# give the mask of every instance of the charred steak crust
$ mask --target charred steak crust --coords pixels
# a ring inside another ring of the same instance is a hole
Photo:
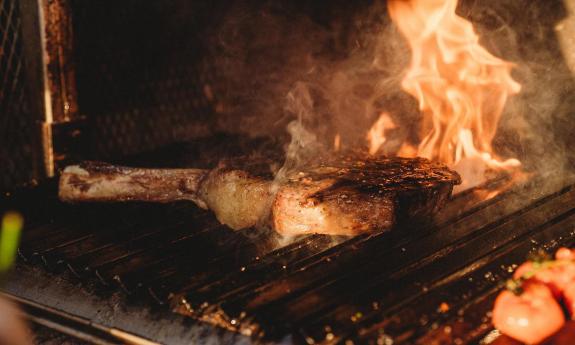
[[[370,158],[354,156],[345,156],[329,160],[300,172],[292,173],[285,184],[280,187],[274,203],[273,214],[274,226],[277,231],[289,235],[296,235],[302,233],[321,233],[343,235],[355,235],[360,233],[388,229],[399,219],[419,220],[429,217],[443,207],[451,194],[453,185],[461,183],[460,175],[441,164],[432,162],[423,158]]]
[[[373,195],[388,193],[411,191],[418,191],[422,189],[433,188],[443,184],[456,185],[461,183],[461,178],[457,173],[449,169],[444,164],[432,162],[425,158],[377,157],[372,158],[345,156],[338,159],[334,159],[321,163],[316,167],[312,167],[308,173],[299,173],[291,179],[296,180],[304,178],[309,178],[316,180],[335,179],[337,182],[329,188],[322,190],[314,195],[315,198],[323,199],[336,196],[334,192],[341,188],[350,187],[359,193]]]

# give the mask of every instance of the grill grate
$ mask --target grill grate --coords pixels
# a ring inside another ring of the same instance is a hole
[[[295,342],[310,343],[352,342],[369,343],[475,344],[490,331],[488,313],[495,295],[510,273],[510,267],[524,260],[529,252],[540,247],[549,250],[575,242],[575,185],[547,195],[540,191],[541,180],[536,179],[478,204],[476,193],[460,194],[438,215],[435,226],[415,228],[405,225],[403,229],[348,239],[311,235],[275,250],[275,236],[254,230],[233,232],[218,223],[210,213],[184,202],[165,205],[142,204],[64,205],[58,202],[54,184],[47,184],[13,196],[9,205],[23,212],[28,222],[20,250],[21,258],[30,264],[41,265],[54,272],[69,272],[79,280],[91,284],[95,282],[104,290],[123,290],[133,300],[165,305],[182,314],[242,333],[277,341],[290,334]]]

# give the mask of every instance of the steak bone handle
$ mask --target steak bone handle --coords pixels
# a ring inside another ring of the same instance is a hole
[[[190,200],[206,210],[207,206],[201,199],[198,194],[201,182],[209,170],[197,169],[154,169],[122,167],[99,162],[84,162],[80,164],[66,167],[61,175],[59,185],[59,198],[65,202],[108,201],[138,201],[161,202],[172,202],[178,200]]]

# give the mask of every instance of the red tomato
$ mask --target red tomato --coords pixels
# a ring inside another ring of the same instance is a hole
[[[495,302],[493,313],[493,324],[500,332],[520,341],[530,344],[537,344],[557,331],[564,325],[565,321],[563,312],[559,304],[548,286],[535,280],[526,280],[523,285],[523,294],[516,295],[510,291],[506,290],[500,293]]]
[[[575,260],[575,250],[572,250],[568,248],[563,247],[558,249],[555,255],[557,261],[558,260]]]
[[[571,284],[565,288],[564,292],[563,293],[563,298],[564,304],[568,311],[572,319],[573,319],[575,310],[575,282],[571,282]]]
[[[570,257],[574,252],[566,248],[562,248],[556,253],[557,261],[551,266],[539,270],[533,262],[526,262],[518,267],[514,274],[514,280],[523,277],[531,272],[536,272],[533,276],[528,279],[533,280],[543,283],[548,286],[551,290],[556,299],[561,300],[563,296],[563,291],[573,282],[575,282],[575,264]],[[565,249],[568,253],[562,250]]]

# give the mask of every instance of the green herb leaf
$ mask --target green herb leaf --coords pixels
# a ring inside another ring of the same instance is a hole
[[[13,212],[7,212],[2,219],[2,226],[0,230],[0,273],[7,271],[13,263],[15,257],[19,242],[21,230],[23,226],[23,218],[19,213]]]

